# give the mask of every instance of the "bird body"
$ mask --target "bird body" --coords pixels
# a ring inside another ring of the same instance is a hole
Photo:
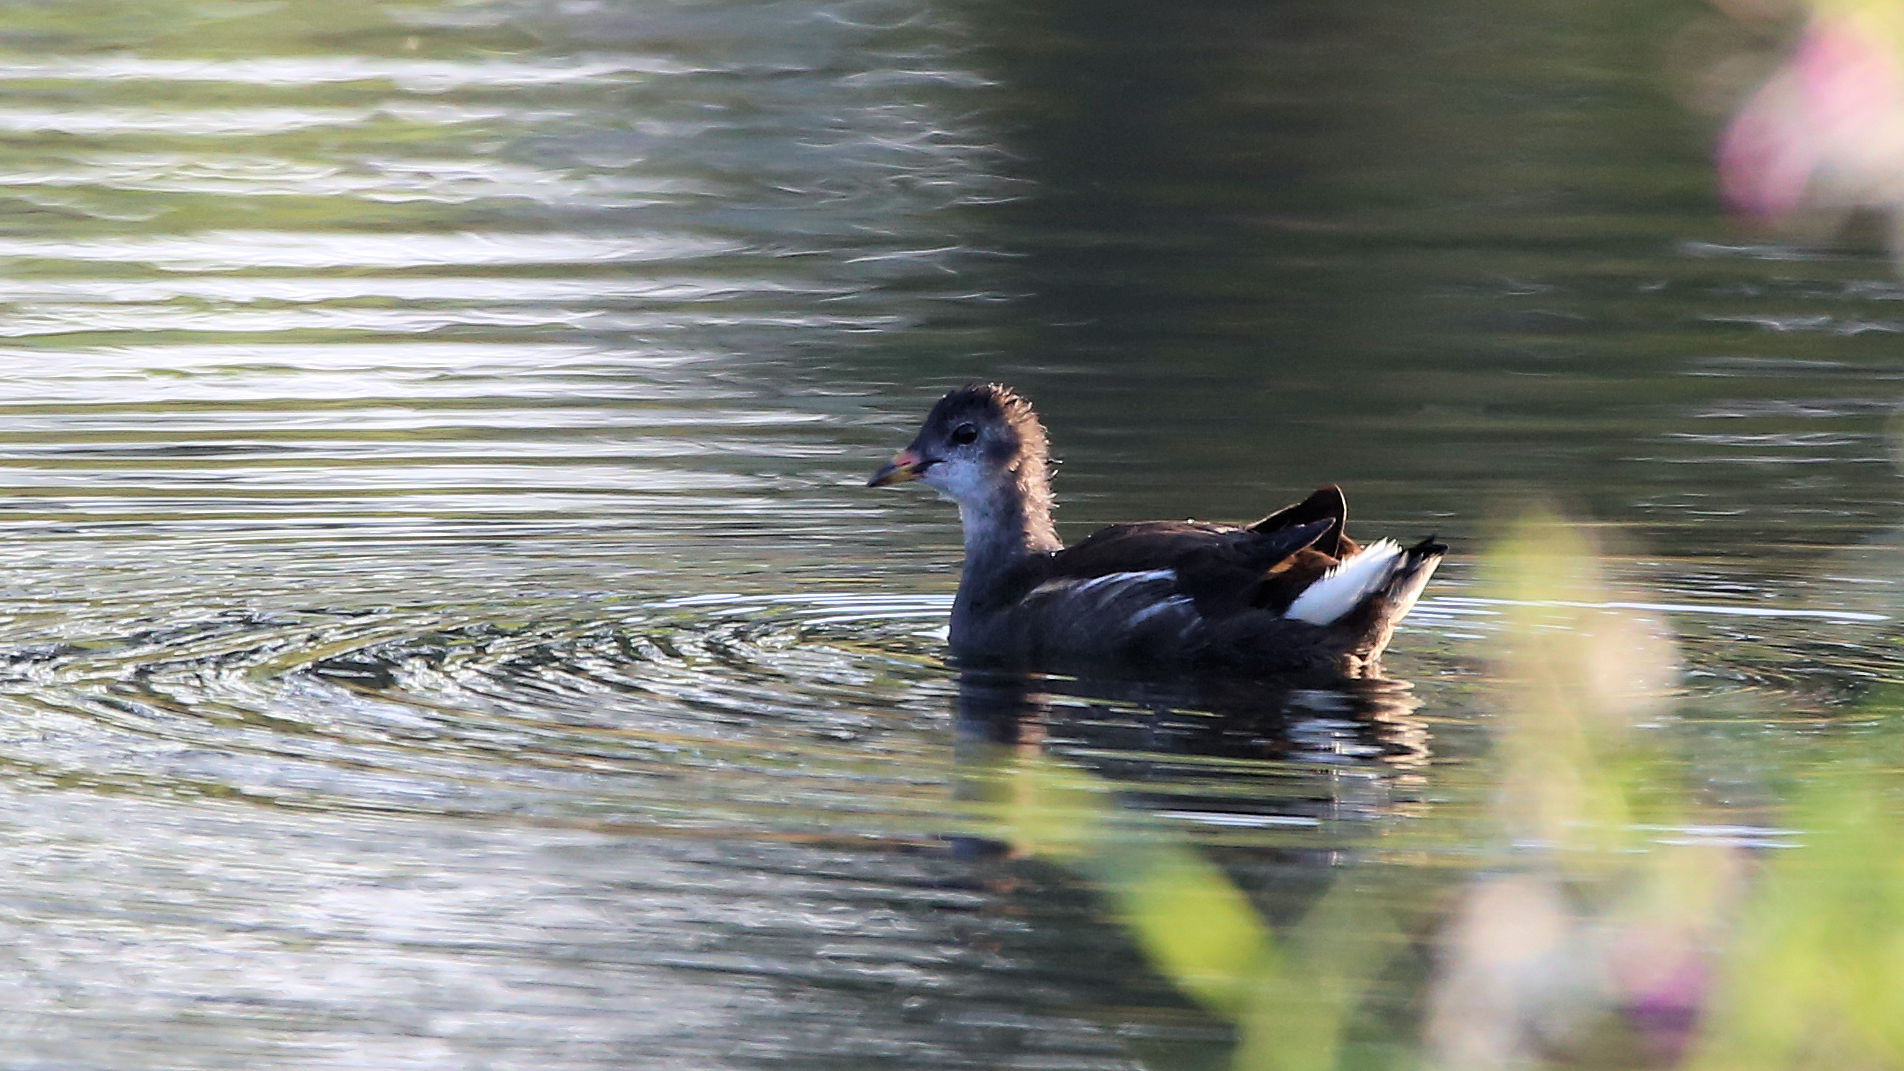
[[[982,384],[956,389],[935,405],[914,441],[868,481],[873,487],[920,479],[952,499],[960,508],[966,557],[951,617],[949,644],[961,661],[1026,668],[1072,668],[1086,665],[1218,667],[1269,672],[1316,670],[1363,675],[1374,668],[1397,622],[1413,605],[1447,548],[1429,539],[1406,549],[1387,539],[1363,548],[1344,534],[1345,503],[1339,487],[1325,486],[1306,499],[1246,526],[1170,521],[1113,525],[1067,548],[1053,528],[1045,431],[1026,401],[1000,384]]]

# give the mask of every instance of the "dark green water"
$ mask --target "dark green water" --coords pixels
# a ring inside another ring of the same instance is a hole
[[[1615,579],[1669,610],[1703,728],[1743,768],[1795,718],[1827,727],[1869,681],[1896,678],[1897,481],[1887,429],[1900,377],[1901,285],[1876,249],[1801,250],[1735,231],[1716,209],[1706,152],[1714,122],[1684,104],[1714,17],[1700,4],[946,4],[867,0],[669,3],[80,3],[0,5],[0,955],[0,1067],[19,1068],[1135,1067],[1220,1064],[1226,1034],[1150,973],[1075,878],[966,852],[961,769],[972,739],[991,735],[1080,760],[1213,847],[1273,912],[1302,902],[1384,827],[1437,806],[1438,765],[1478,763],[1492,621],[1473,567],[1501,520],[1535,497],[1610,527]],[[860,486],[947,385],[998,376],[1035,398],[1053,430],[1068,534],[1122,518],[1256,516],[1329,480],[1347,486],[1361,533],[1441,536],[1457,549],[1388,661],[1405,694],[1234,697],[1061,686],[1031,727],[985,728],[940,656],[959,549],[953,512],[922,494]]]

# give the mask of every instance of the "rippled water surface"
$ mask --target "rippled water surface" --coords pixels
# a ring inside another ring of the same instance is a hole
[[[1763,245],[1718,217],[1705,164],[1709,121],[1684,109],[1649,35],[1703,16],[1674,4],[1618,20],[1499,4],[1143,8],[902,2],[102,4],[0,6],[0,873],[0,1065],[8,1067],[1173,1067],[1220,1059],[1228,1035],[1148,971],[1076,879],[999,857],[969,817],[971,756],[997,742],[1071,757],[1215,851],[1272,911],[1299,905],[1344,851],[1435,804],[1438,766],[1473,761],[1493,605],[1472,565],[1499,520],[1534,495],[1611,525],[1616,577],[1673,622],[1711,734],[1743,741],[1786,718],[1827,719],[1870,681],[1896,676],[1897,491],[1886,425],[1900,377],[1901,287],[1876,253]],[[1004,377],[1038,400],[1054,432],[1067,533],[1121,518],[1256,516],[1324,481],[1346,485],[1364,532],[1443,536],[1457,551],[1389,658],[1394,687],[1234,690],[1055,682],[1006,702],[945,666],[942,639],[959,552],[953,511],[921,494],[861,486],[947,384]]]

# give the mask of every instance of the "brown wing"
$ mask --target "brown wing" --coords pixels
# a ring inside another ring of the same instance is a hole
[[[1260,586],[1260,606],[1280,613],[1286,611],[1291,603],[1309,587],[1319,580],[1342,560],[1312,547],[1303,550],[1280,563],[1264,578]],[[1358,548],[1344,537],[1340,542],[1351,548],[1346,552],[1352,554]]]
[[[1261,585],[1258,605],[1281,613],[1303,592],[1342,560],[1360,552],[1361,546],[1346,534],[1346,499],[1339,486],[1331,484],[1318,489],[1301,502],[1283,508],[1249,526],[1251,530],[1269,533],[1291,526],[1327,520],[1331,525],[1311,546],[1291,556],[1276,566]]]
[[[1270,531],[1194,522],[1155,522],[1112,526],[1051,557],[1044,577],[1051,580],[1088,580],[1103,577],[1168,570],[1175,574],[1175,592],[1193,600],[1199,613],[1208,618],[1268,604],[1265,584],[1276,575],[1275,571],[1327,533],[1333,522],[1325,518],[1282,526]]]

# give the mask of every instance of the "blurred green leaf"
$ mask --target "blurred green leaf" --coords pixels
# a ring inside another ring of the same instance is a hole
[[[1104,785],[1090,774],[1048,759],[1018,757],[1002,772],[999,817],[1006,835],[1022,848],[1066,864],[1091,876],[1116,906],[1118,917],[1156,969],[1210,1012],[1231,1020],[1241,1017],[1249,984],[1273,964],[1274,948],[1268,929],[1247,898],[1222,871],[1170,837],[1157,824],[1138,815],[1120,814]]]
[[[1804,791],[1791,810],[1791,823],[1804,833],[1802,845],[1773,855],[1762,874],[1725,960],[1704,1042],[1690,1065],[1703,1071],[1816,1068],[1887,1068],[1904,1066],[1904,851],[1898,850],[1904,831],[1896,802],[1901,780],[1896,769],[1867,757],[1846,759]]]
[[[1278,967],[1274,942],[1264,922],[1241,891],[1217,868],[1186,848],[1154,843],[1141,849],[1138,861],[1109,886],[1123,921],[1155,967],[1206,1008],[1232,1021],[1239,1019],[1248,1003],[1250,987]]]
[[[1797,787],[1790,805],[1752,820],[1792,831],[1793,846],[1757,849],[1675,832],[1741,821],[1685,775],[1671,735],[1652,727],[1668,719],[1677,671],[1672,640],[1610,587],[1580,530],[1539,515],[1516,526],[1488,564],[1507,622],[1499,649],[1498,777],[1463,781],[1460,767],[1442,771],[1442,789],[1488,800],[1495,842],[1478,852],[1469,810],[1429,810],[1386,831],[1379,851],[1438,857],[1459,896],[1385,898],[1365,867],[1349,867],[1294,926],[1274,933],[1240,887],[1158,818],[1122,810],[1106,781],[1049,759],[1009,755],[992,772],[1002,833],[1024,849],[1090,877],[1150,963],[1198,1004],[1238,1026],[1237,1071],[1325,1071],[1344,1066],[1694,1068],[1703,1071],[1861,1070],[1904,1066],[1904,773],[1896,727],[1904,722],[1904,696],[1882,691],[1865,705],[1876,730],[1819,740],[1763,774],[1767,784]],[[1438,954],[1417,1009],[1427,1031],[1386,1048],[1350,1041],[1381,1029],[1370,1007],[1403,951],[1431,932]]]

